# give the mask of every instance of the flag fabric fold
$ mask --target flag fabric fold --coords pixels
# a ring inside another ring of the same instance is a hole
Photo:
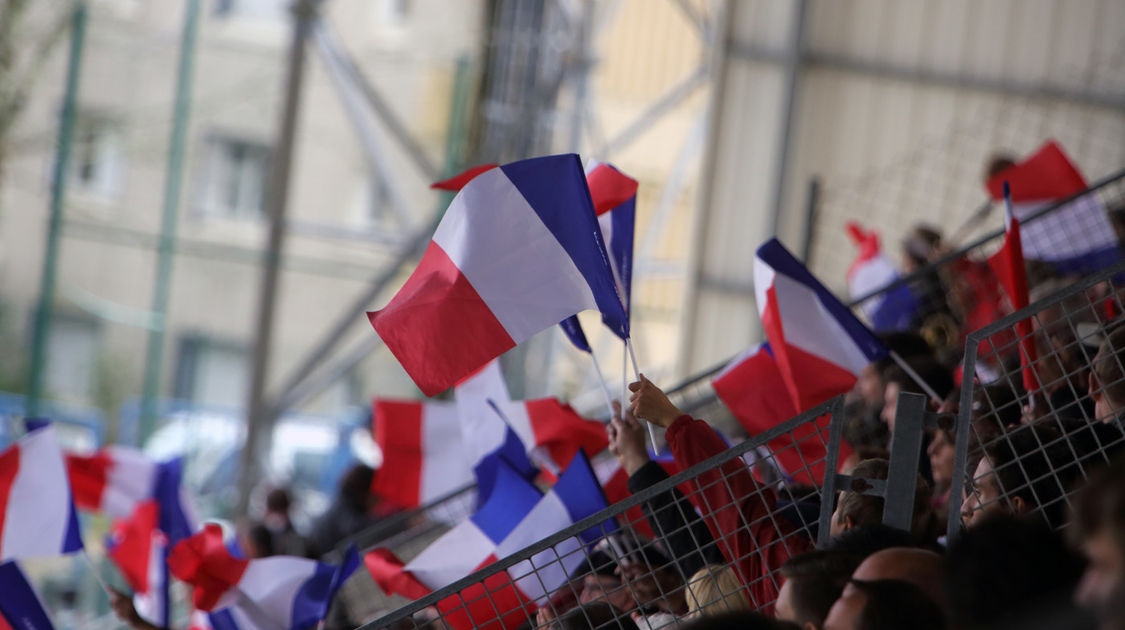
[[[628,321],[615,284],[585,178],[576,154],[531,159],[500,166],[477,175],[462,188],[446,212],[417,269],[385,308],[367,314],[374,328],[425,395],[435,395],[520,342],[578,312],[589,309],[599,310],[619,335],[628,336]]]
[[[987,181],[986,186],[994,201],[1003,201],[1003,182],[1008,181],[1012,190],[1013,213],[1016,219],[1024,222],[1022,234],[1023,253],[1029,258],[1051,263],[1060,274],[1086,274],[1095,272],[1116,262],[1122,258],[1115,232],[1097,195],[1085,195],[1029,223],[1027,219],[1041,209],[1087,189],[1087,182],[1056,141],[1050,140],[1024,160],[996,174]]]
[[[0,562],[16,559],[57,556],[77,551],[83,547],[74,503],[69,485],[63,454],[56,440],[53,427],[49,425],[29,432],[9,448],[0,453]]]
[[[845,226],[849,237],[858,248],[857,254],[846,274],[849,295],[854,300],[870,295],[889,286],[899,278],[899,272],[892,262],[881,252],[878,233],[864,229],[858,223],[850,222]],[[860,303],[859,308],[876,332],[888,332],[909,330],[918,307],[918,302],[909,286],[902,283]]]
[[[192,602],[196,609],[210,612],[211,625],[217,630],[232,626],[243,630],[309,630],[325,617],[332,599],[346,578],[358,567],[359,559],[354,547],[349,549],[342,564],[338,567],[303,558],[284,556],[247,560],[231,557],[224,544],[221,527],[210,523],[200,532],[182,541],[173,548],[168,561],[172,574],[193,587]]]
[[[16,562],[9,561],[0,564],[0,628],[15,630],[53,630],[53,626],[39,597]]]
[[[798,412],[811,408],[851,389],[865,365],[886,355],[887,351],[869,329],[862,323],[774,238],[758,248],[754,269],[756,297],[763,327],[782,379]]]

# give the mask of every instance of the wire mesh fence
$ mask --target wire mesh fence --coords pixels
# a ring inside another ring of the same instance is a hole
[[[1118,400],[1125,400],[1125,328],[1120,327],[1125,308],[1125,263],[1119,263],[1054,291],[1044,298],[969,335],[963,367],[964,376],[954,437],[956,442],[947,530],[950,537],[995,513],[1034,514],[1058,529],[1065,526],[1073,493],[1093,470],[1107,463],[1125,444]],[[1060,286],[1057,281],[1047,280],[1039,288]]]
[[[415,601],[362,627],[366,630],[385,628],[509,628],[545,626],[568,615],[584,616],[595,626],[657,628],[732,609],[772,610],[782,582],[782,564],[828,539],[833,531],[836,488],[858,495],[882,496],[884,519],[911,512],[913,485],[898,498],[886,475],[868,478],[835,474],[840,462],[843,397],[826,403],[729,449],[705,421],[680,419],[668,433],[677,464],[688,467],[672,475],[653,460],[630,475],[631,496],[525,548],[487,564],[484,568],[447,584],[456,568],[405,557],[404,574],[382,585],[409,595]],[[915,421],[903,420],[902,443],[921,442],[922,419],[919,413]],[[796,452],[804,468],[776,474],[786,449]],[[918,461],[917,447],[891,454],[893,459]]]

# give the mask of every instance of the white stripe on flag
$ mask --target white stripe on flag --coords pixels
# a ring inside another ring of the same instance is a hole
[[[19,441],[19,467],[10,489],[2,541],[0,545],[6,559],[14,557],[49,557],[62,555],[70,514],[71,499],[63,456],[56,442],[53,428],[48,427],[34,431]]]
[[[584,560],[585,555],[579,552],[580,544],[576,539],[570,538],[510,567],[508,571],[524,594],[534,600],[541,600],[567,582],[568,575]],[[497,558],[504,558],[572,524],[569,513],[559,497],[553,492],[548,492],[497,548]]]
[[[457,406],[450,403],[437,403],[427,402],[422,404],[422,448],[424,452],[419,490],[421,503],[426,504],[442,496],[461,488],[473,480],[472,470],[466,458],[458,422]]]
[[[405,570],[410,572],[421,582],[433,590],[439,588],[468,575],[474,571],[494,553],[495,545],[472,521],[464,521],[435,541],[405,566]]]
[[[573,314],[576,303],[591,309],[598,308],[588,283],[566,251],[499,167],[478,176],[461,191],[448,208],[433,238],[471,284],[516,344],[542,330],[544,321],[558,322]]]
[[[316,572],[317,564],[315,560],[284,556],[278,556],[254,560],[248,564],[247,568],[238,584],[238,589],[262,611],[271,616],[275,622],[280,622],[280,627],[287,628],[291,626],[293,606],[297,593]]]
[[[139,502],[153,496],[156,473],[156,464],[140,452],[133,449],[111,446],[106,449],[112,463],[107,474],[107,484],[102,497],[101,506],[107,515],[116,518],[128,518]]]
[[[1055,261],[1075,258],[1091,252],[1114,248],[1117,243],[1116,235],[1106,216],[1102,206],[1095,196],[1087,195],[1030,223],[1022,222],[1039,210],[1055,202],[1051,201],[1013,204],[1013,212],[1021,222],[1021,243],[1025,257],[1047,261]]]

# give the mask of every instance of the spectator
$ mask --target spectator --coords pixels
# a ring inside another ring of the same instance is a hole
[[[629,615],[622,613],[609,604],[602,602],[595,602],[576,607],[558,617],[550,626],[551,630],[638,630],[638,626]]]
[[[858,554],[836,551],[813,551],[792,558],[781,567],[780,572],[785,581],[782,586],[775,607],[775,618],[797,623],[804,630],[817,630],[821,629],[832,605],[840,596],[851,575],[863,558]]]
[[[1082,561],[1068,549],[1060,537],[1041,521],[998,515],[964,532],[952,544],[946,556],[945,584],[950,603],[951,625],[957,628],[1027,628],[1079,628],[1088,626],[1069,601],[1082,572]]]
[[[262,520],[263,524],[270,532],[275,552],[281,555],[300,556],[305,556],[307,546],[303,538],[294,526],[290,515],[292,503],[290,492],[285,488],[274,488],[266,495],[266,512]]]
[[[677,488],[671,488],[645,502],[642,506],[645,516],[652,529],[669,551],[683,582],[708,564],[723,564],[723,555],[716,546],[706,525],[693,506]],[[651,461],[645,443],[645,430],[628,410],[622,417],[620,404],[614,402],[615,416],[607,427],[609,449],[617,458],[621,467],[629,476],[627,484],[630,493],[635,494],[670,477],[659,463]]]
[[[895,414],[899,393],[908,393],[925,394],[924,390],[901,366],[894,364],[887,368],[883,376],[885,384],[882,417],[893,435],[895,425]],[[940,399],[944,400],[953,390],[955,385],[950,370],[933,359],[922,359],[916,358],[908,361],[908,365],[933,389]]]
[[[710,565],[701,569],[691,577],[687,584],[687,603],[688,609],[687,618],[694,618],[702,616],[712,616],[735,611],[748,611],[752,609],[741,584],[733,569],[727,566]]]
[[[314,523],[311,529],[309,538],[310,550],[316,558],[327,553],[346,538],[363,530],[376,523],[377,519],[371,514],[378,500],[370,491],[371,484],[376,473],[372,468],[358,463],[344,475],[340,482],[338,492],[332,503],[327,509]]]
[[[752,605],[767,612],[777,597],[778,587],[770,574],[792,556],[810,549],[812,541],[792,524],[770,518],[770,514],[776,509],[777,495],[772,488],[759,486],[741,459],[731,459],[717,468],[706,471],[693,480],[700,493],[701,504],[709,507],[704,515],[711,532],[725,558],[734,566],[742,583],[748,590]],[[683,414],[662,391],[642,375],[640,381],[630,384],[632,413],[637,417],[666,428],[665,437],[679,466],[686,469],[726,450],[726,445],[708,424]]]
[[[884,501],[882,497],[863,494],[859,489],[840,491],[836,509],[831,518],[831,536],[837,536],[857,526],[878,524],[882,522]],[[916,481],[914,508],[911,533],[916,543],[929,543],[936,535],[936,521],[932,508],[929,486],[918,474]],[[873,459],[862,462],[851,471],[854,483],[863,484],[863,480],[886,480],[889,472],[889,461],[880,459]]]
[[[1094,418],[1106,423],[1120,421],[1121,412],[1125,409],[1125,348],[1125,326],[1115,326],[1105,337],[1099,346],[1096,356],[1093,360],[1088,382],[1088,392],[1095,405]]]
[[[797,626],[787,622],[769,618],[757,613],[745,611],[738,611],[703,617],[686,626],[688,630],[798,630]]]
[[[912,583],[895,580],[864,581],[853,579],[847,584],[841,596],[832,607],[824,626],[825,630],[943,630],[946,626],[944,616],[938,607]]]
[[[933,481],[933,489],[931,497],[931,506],[939,523],[945,522],[945,517],[954,474],[954,461],[956,440],[953,432],[939,427],[933,433],[926,451],[930,464],[930,468]]]
[[[1068,534],[1086,559],[1087,565],[1073,596],[1077,604],[1089,610],[1098,618],[1100,630],[1119,630],[1125,627],[1125,459],[1118,458],[1113,463],[1094,474],[1075,496],[1074,509]]]
[[[871,581],[880,580],[899,580],[911,583],[943,610],[948,610],[948,601],[943,589],[943,561],[940,555],[932,551],[916,548],[903,547],[883,550],[873,554],[864,560],[856,569],[851,577],[855,580]]]
[[[882,550],[897,547],[907,547],[914,544],[913,536],[908,532],[900,529],[885,525],[881,523],[857,526],[831,538],[823,548],[832,551],[839,551],[856,555],[863,558]]]

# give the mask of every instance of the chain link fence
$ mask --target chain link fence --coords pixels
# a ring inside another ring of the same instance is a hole
[[[1125,444],[1120,417],[1125,386],[1125,329],[1120,326],[1125,309],[1125,263],[1119,263],[1078,281],[1061,283],[1063,288],[968,335],[963,366],[964,379],[953,439],[955,445],[947,534],[954,538],[962,528],[997,512],[1037,515],[1056,528],[1065,527],[1072,495],[1093,470],[1107,463]],[[1060,282],[1045,281],[1039,289],[1058,287]]]

